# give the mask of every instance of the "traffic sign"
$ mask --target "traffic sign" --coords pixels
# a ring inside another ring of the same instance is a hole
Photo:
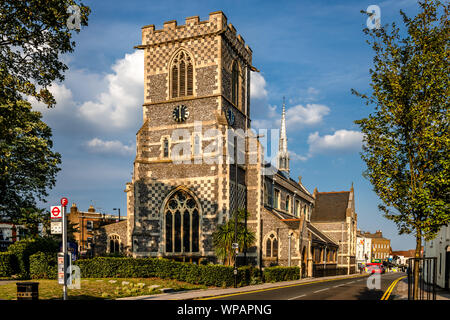
[[[237,243],[232,243],[232,249],[238,249],[239,248],[239,244]]]
[[[51,211],[51,219],[58,219],[62,218],[62,213],[61,206],[51,206],[50,213]]]
[[[62,206],[66,206],[68,203],[68,199],[64,197],[62,198],[61,198],[60,202]]]

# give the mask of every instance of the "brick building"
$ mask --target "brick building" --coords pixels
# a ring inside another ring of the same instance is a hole
[[[365,232],[361,231],[360,235],[365,237],[367,238],[371,238],[372,242],[372,261],[376,260],[387,261],[392,252],[390,244],[390,240],[383,237],[381,230],[377,230],[375,233]]]
[[[82,255],[87,255],[94,254],[94,249],[98,253],[100,253],[99,249],[94,248],[97,246],[106,248],[107,244],[102,242],[107,240],[100,238],[95,238],[99,229],[107,225],[118,224],[118,217],[114,215],[109,215],[98,212],[95,209],[91,204],[87,211],[79,211],[75,203],[73,203],[67,216],[67,220],[69,224],[73,224],[75,231],[73,234],[75,240],[78,246],[78,252]],[[119,243],[123,243],[122,247],[127,247],[126,228],[126,221],[125,220],[120,224],[125,226],[125,230]],[[110,230],[112,226],[111,227],[104,230]]]
[[[246,208],[250,215],[246,222],[247,228],[256,233],[256,243],[245,251],[246,260],[257,266],[280,265],[301,265],[303,275],[311,275],[320,269],[323,274],[337,265],[339,243],[316,226],[311,218],[315,198],[301,183],[290,178],[284,102],[282,114],[277,169],[265,162],[263,154],[263,146],[257,135],[251,131],[250,102],[250,71],[258,71],[252,64],[252,51],[221,11],[211,13],[207,21],[200,21],[198,16],[187,18],[184,25],[177,25],[176,21],[165,22],[162,30],[156,30],[154,24],[142,27],[142,44],[136,47],[145,51],[145,98],[143,108],[143,124],[136,136],[137,149],[131,182],[126,184],[127,204],[127,242],[134,257],[163,257],[198,263],[203,260],[217,262],[211,237],[217,226],[230,219],[231,213],[240,208]]]

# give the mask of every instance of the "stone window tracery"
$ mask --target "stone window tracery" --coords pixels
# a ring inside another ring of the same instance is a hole
[[[193,62],[191,57],[185,50],[180,50],[175,56],[172,61],[171,68],[171,97],[176,98],[186,96],[193,96]]]
[[[173,194],[167,202],[164,210],[165,220],[165,228],[166,252],[173,253],[190,253],[199,252],[199,204],[189,193],[183,190],[179,190]]]

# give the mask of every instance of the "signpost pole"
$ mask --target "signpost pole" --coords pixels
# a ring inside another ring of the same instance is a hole
[[[66,205],[62,206],[62,245],[64,260],[64,274],[63,295],[63,300],[67,300],[67,267],[68,263],[67,258],[67,229],[66,227],[67,225],[65,209],[66,209]]]

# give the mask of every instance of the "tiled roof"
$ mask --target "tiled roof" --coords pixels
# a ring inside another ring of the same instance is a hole
[[[316,194],[316,199],[314,211],[311,217],[311,221],[320,222],[324,221],[328,222],[341,221],[346,219],[346,211],[348,204],[349,199],[350,191],[344,191],[340,192],[325,192]]]

